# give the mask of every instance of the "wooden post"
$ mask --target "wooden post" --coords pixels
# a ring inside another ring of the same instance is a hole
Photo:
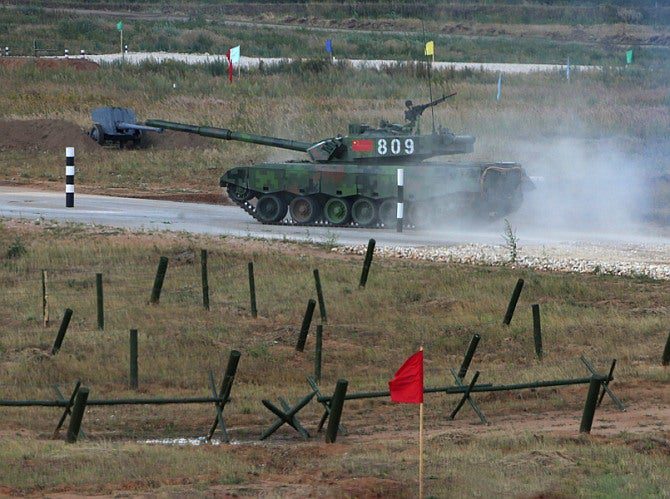
[[[462,363],[458,372],[458,378],[464,379],[466,375],[475,352],[481,337],[479,334],[474,334],[470,342]]]
[[[589,384],[589,389],[583,412],[583,414],[580,426],[580,433],[590,433],[595,413],[600,388],[604,378],[596,376],[593,376]]]
[[[67,308],[64,313],[64,315],[52,349],[51,354],[54,355],[59,351],[62,345],[63,340],[68,328],[73,312],[71,309]]]
[[[138,333],[137,329],[131,329],[129,337],[129,384],[131,389],[138,390]]]
[[[540,308],[539,304],[532,304],[533,327],[534,343],[536,355],[539,360],[542,360],[543,356],[542,336],[541,327],[541,323]]]
[[[97,320],[97,325],[99,330],[104,330],[104,312],[103,289],[103,273],[96,273],[96,288]]]
[[[518,279],[517,283],[510,299],[505,316],[503,322],[504,325],[509,325],[511,321],[519,298],[524,284],[524,279]]]
[[[248,262],[248,276],[249,282],[250,298],[251,314],[253,318],[257,318],[257,312],[256,291],[255,286],[254,267],[253,262]]]
[[[298,341],[296,345],[296,351],[304,352],[304,348],[311,323],[316,303],[313,299],[309,299],[301,327]]]
[[[322,343],[323,329],[323,325],[319,324],[316,328],[316,334],[315,357],[315,379],[318,384],[321,380],[322,362]]]
[[[348,381],[344,379],[337,380],[336,388],[330,403],[330,412],[325,439],[326,443],[334,443],[336,440],[347,389],[348,385]]]
[[[314,275],[316,289],[319,306],[320,314],[322,323],[327,323],[327,317],[325,303],[321,284],[320,277],[318,269],[314,269],[313,273]]]
[[[164,256],[161,256],[159,262],[151,295],[150,302],[152,304],[158,304],[168,265],[168,258]]]
[[[43,327],[48,327],[49,323],[49,315],[48,296],[47,271],[42,269],[42,301],[43,323]]]
[[[206,249],[201,249],[201,274],[202,286],[203,306],[206,310],[210,310],[209,296],[208,273],[207,263],[208,253]]]
[[[368,243],[362,271],[359,284],[359,287],[364,288],[366,285],[370,268],[372,261],[375,247],[376,243],[375,239],[370,238]]]
[[[670,365],[670,333],[667,338],[662,358],[662,366],[666,366]]]
[[[81,387],[77,393],[71,415],[67,432],[67,442],[72,444],[76,442],[80,432],[81,423],[83,418],[89,393],[89,389],[86,387]]]

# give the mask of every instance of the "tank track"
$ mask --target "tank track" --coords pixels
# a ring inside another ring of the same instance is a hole
[[[229,199],[241,208],[256,220],[265,225],[301,226],[302,227],[344,227],[372,229],[389,229],[383,223],[378,222],[374,225],[366,226],[364,227],[352,221],[346,224],[330,224],[329,222],[322,218],[309,223],[299,223],[295,222],[287,215],[283,220],[276,222],[266,222],[259,220],[256,211],[256,207],[248,201],[242,201],[231,198]],[[404,224],[403,228],[414,229],[416,226],[409,224]]]

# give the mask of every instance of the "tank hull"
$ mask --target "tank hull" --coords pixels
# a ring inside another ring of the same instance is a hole
[[[398,165],[318,164],[298,162],[260,164],[248,167],[237,167],[228,171],[221,177],[220,186],[227,188],[229,198],[261,223],[278,224],[384,227],[392,224],[396,218],[397,175]],[[404,166],[404,198],[407,223],[419,227],[466,219],[489,220],[503,217],[516,210],[522,202],[524,190],[533,186],[520,165],[515,163],[459,162],[431,162]]]

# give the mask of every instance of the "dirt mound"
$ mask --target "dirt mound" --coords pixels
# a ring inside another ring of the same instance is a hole
[[[83,59],[48,59],[28,57],[17,57],[15,58],[4,58],[0,59],[0,66],[8,68],[18,68],[30,63],[41,69],[56,69],[70,67],[79,70],[97,70],[100,66],[95,62]]]
[[[64,120],[55,120],[42,119],[38,120],[18,120],[0,121],[0,151],[5,150],[60,150],[66,147],[73,147],[77,150],[94,150],[99,146],[87,136],[86,132],[75,124]]]

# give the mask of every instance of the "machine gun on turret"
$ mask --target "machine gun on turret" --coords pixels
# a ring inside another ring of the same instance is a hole
[[[413,105],[412,100],[406,100],[405,104],[407,108],[405,112],[405,119],[407,122],[406,127],[413,129],[416,123],[416,120],[421,116],[423,112],[427,109],[443,102],[447,99],[456,95],[456,92],[449,94],[430,102],[426,103],[427,104]]]

